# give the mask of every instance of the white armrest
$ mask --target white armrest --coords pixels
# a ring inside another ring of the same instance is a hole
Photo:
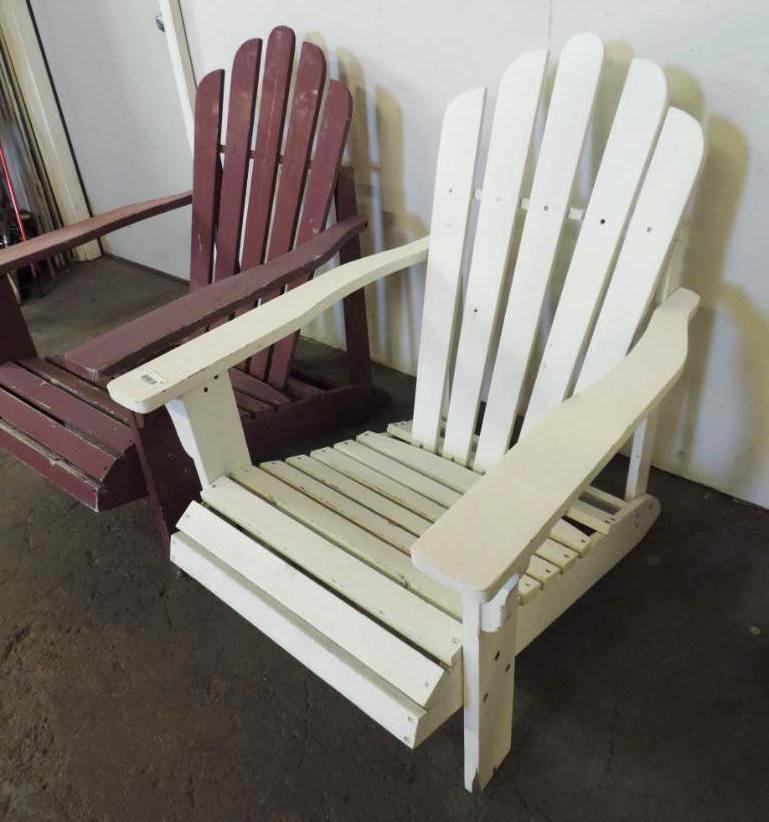
[[[429,236],[402,246],[342,265],[182,345],[115,379],[108,384],[108,392],[114,400],[136,412],[147,413],[201,385],[300,328],[335,303],[369,283],[425,260],[428,252]]]
[[[639,422],[657,405],[679,377],[687,356],[687,325],[699,302],[697,295],[685,289],[678,289],[655,311],[644,335],[622,362],[590,387],[561,404],[530,431],[475,485],[418,539],[411,552],[414,564],[437,581],[476,601],[487,602],[514,573],[523,574],[533,551],[544,541],[555,523],[629,437]]]

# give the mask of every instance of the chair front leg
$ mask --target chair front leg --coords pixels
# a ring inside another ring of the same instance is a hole
[[[516,574],[490,602],[484,604],[465,598],[463,604],[464,737],[464,781],[467,790],[483,789],[511,748],[517,613],[518,607],[518,578]]]

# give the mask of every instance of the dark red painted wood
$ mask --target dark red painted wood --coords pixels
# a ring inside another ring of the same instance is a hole
[[[77,467],[94,479],[99,480],[103,479],[115,461],[116,455],[102,446],[67,428],[5,390],[0,388],[0,414],[4,421]]]
[[[190,289],[195,290],[209,284],[212,276],[216,222],[219,204],[219,179],[220,175],[219,146],[221,138],[221,115],[223,96],[224,70],[211,71],[201,80],[196,94],[195,113],[195,139],[193,165],[193,181],[190,270]]]
[[[245,411],[249,415],[260,414],[266,412],[274,411],[274,406],[260,401],[251,396],[247,395],[235,390],[234,393],[237,405],[242,415]]]
[[[346,141],[352,112],[352,101],[349,91],[339,82],[333,81],[329,84],[318,130],[312,165],[307,176],[306,191],[297,233],[296,244],[300,245],[320,233],[325,226]],[[283,387],[288,376],[299,332],[288,336],[274,345],[270,360],[268,382],[279,389]],[[313,272],[299,275],[288,284],[289,289],[307,281]]]
[[[50,257],[62,251],[69,250],[117,229],[189,204],[192,198],[190,191],[120,207],[71,225],[44,234],[0,250],[0,274]]]
[[[131,415],[131,427],[146,485],[149,502],[164,544],[168,546],[175,525],[189,503],[199,491],[199,482],[193,461],[182,448],[168,413],[162,408],[147,415]]]
[[[300,377],[295,376],[288,379],[286,383],[286,391],[291,398],[298,399],[302,399],[322,394],[326,389],[319,387],[311,383]]]
[[[8,362],[0,365],[0,385],[39,410],[92,440],[105,446],[116,454],[121,454],[132,446],[132,437],[128,427],[110,416],[24,369],[17,364]]]
[[[0,274],[0,362],[26,357],[36,357],[35,347],[10,282],[6,274]]]
[[[273,208],[273,217],[266,260],[271,260],[287,251],[292,247],[298,219],[326,72],[325,56],[315,44],[303,43],[296,78],[277,191]],[[265,351],[252,358],[248,371],[263,380],[267,375],[270,351]],[[280,294],[280,290],[274,290],[263,296],[264,302]]]
[[[233,386],[239,391],[271,407],[275,407],[287,404],[290,400],[286,394],[280,391],[237,368],[230,369],[230,376]]]
[[[20,365],[29,371],[41,377],[50,383],[59,387],[76,397],[86,402],[93,407],[100,410],[128,426],[130,422],[130,412],[112,400],[103,388],[86,381],[64,369],[49,360],[34,358],[20,361]]]
[[[247,269],[263,262],[266,246],[274,193],[294,56],[295,36],[292,30],[284,26],[273,29],[268,40],[262,82],[258,124],[257,129],[242,256],[242,268]]]
[[[365,289],[360,289],[344,299],[343,305],[349,377],[352,384],[366,384],[372,381]],[[337,220],[342,220],[357,212],[357,199],[355,191],[354,173],[352,169],[341,168],[335,191],[335,206]],[[340,249],[339,255],[340,265],[361,258],[360,235],[356,235]]]
[[[262,43],[260,39],[251,39],[242,44],[235,55],[230,80],[226,141],[224,156],[216,237],[216,256],[214,281],[230,276],[239,270],[239,255],[249,161]]]
[[[44,448],[32,440],[9,428],[0,419],[0,445],[9,451],[40,475],[92,510],[99,510],[100,484],[86,476],[62,460],[59,455]]]
[[[68,369],[92,381],[119,373],[152,357],[200,329],[240,308],[251,305],[262,293],[276,287],[280,288],[304,270],[310,271],[332,257],[351,235],[360,231],[365,224],[364,218],[355,218],[333,226],[312,240],[271,262],[214,284],[203,290],[194,291],[69,351],[64,358]]]

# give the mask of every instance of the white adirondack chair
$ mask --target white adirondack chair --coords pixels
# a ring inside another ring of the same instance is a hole
[[[529,192],[522,190],[548,59],[544,50],[522,55],[506,71],[499,88],[463,306],[459,311],[461,273],[485,94],[480,88],[459,96],[447,109],[441,138],[430,237],[343,265],[113,381],[108,388],[115,401],[144,414],[165,403],[184,446],[196,463],[203,491],[180,520],[170,548],[172,560],[410,747],[418,745],[460,708],[464,709],[465,787],[484,786],[511,748],[514,656],[639,542],[659,514],[659,501],[645,493],[657,405],[676,381],[687,357],[687,324],[697,305],[697,296],[665,279],[666,263],[702,160],[703,142],[699,123],[669,106],[661,68],[645,60],[632,61],[537,370],[531,362],[560,235],[569,216],[575,177],[590,121],[604,53],[598,37],[582,33],[568,42],[560,58]],[[426,259],[426,289],[413,420],[281,462],[251,464],[227,370],[282,338],[362,286]],[[625,500],[590,484],[631,435],[634,439]],[[477,422],[485,372],[491,377],[482,423]],[[519,441],[510,448],[514,423],[527,407]],[[514,262],[511,242],[521,221],[524,226]],[[645,322],[659,292],[665,297]]]

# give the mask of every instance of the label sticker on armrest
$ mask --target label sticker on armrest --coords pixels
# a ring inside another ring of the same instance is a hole
[[[139,375],[141,380],[152,386],[166,384],[166,380],[158,372],[148,369]]]

